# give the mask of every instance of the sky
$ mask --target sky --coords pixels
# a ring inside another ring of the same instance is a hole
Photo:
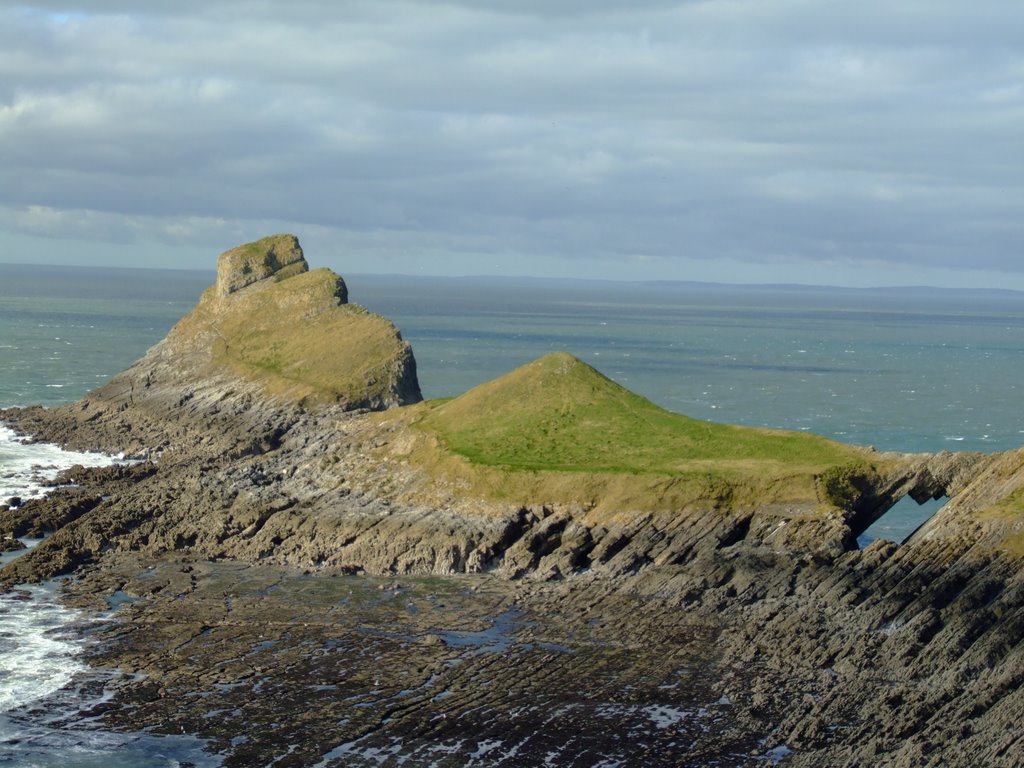
[[[1024,288],[1024,4],[1018,0],[451,0],[289,0],[57,0],[25,3],[0,0],[0,262],[213,269],[218,252],[278,231],[298,234],[310,262],[342,272],[772,282],[862,286],[915,285]]]

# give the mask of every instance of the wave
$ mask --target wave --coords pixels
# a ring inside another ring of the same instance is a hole
[[[0,425],[0,504],[13,496],[24,499],[44,497],[59,473],[75,465],[92,466],[105,466],[125,460],[120,456],[112,456],[99,453],[68,451],[56,445],[43,443],[26,443],[10,428]]]
[[[85,670],[84,665],[75,658],[78,644],[68,637],[69,628],[80,618],[78,614],[59,604],[51,588],[33,585],[20,588],[13,592],[0,594],[0,698],[0,712],[8,712],[55,692],[71,681],[75,674]]]
[[[54,582],[47,585],[22,586],[0,596],[0,766],[55,768],[71,765],[94,768],[178,768],[185,765],[208,768],[222,764],[220,757],[205,752],[205,742],[191,735],[167,736],[145,732],[119,733],[103,729],[91,713],[113,697],[111,686],[119,676],[114,670],[91,669],[79,658],[86,644],[80,631],[83,615],[60,604]]]

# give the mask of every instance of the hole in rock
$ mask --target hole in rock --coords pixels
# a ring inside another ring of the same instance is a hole
[[[918,528],[926,522],[948,502],[948,497],[943,496],[937,499],[931,499],[919,504],[908,494],[888,510],[857,537],[858,546],[863,549],[876,539],[885,539],[900,544],[904,543]]]

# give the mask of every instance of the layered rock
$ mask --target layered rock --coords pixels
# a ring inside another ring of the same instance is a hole
[[[298,569],[309,576],[489,573],[557,644],[595,635],[570,663],[537,660],[535,666],[466,664],[478,677],[452,681],[453,699],[431,686],[453,658],[437,651],[410,654],[429,694],[406,707],[407,687],[396,672],[393,699],[380,698],[377,681],[365,680],[367,703],[379,717],[361,724],[351,738],[414,743],[445,720],[510,706],[486,692],[488,669],[523,699],[564,700],[566,686],[626,701],[638,685],[650,706],[670,703],[663,662],[685,644],[708,675],[700,694],[728,709],[727,740],[719,724],[686,732],[686,749],[662,738],[629,764],[698,766],[729,753],[738,765],[761,765],[774,754],[795,765],[1015,765],[1023,742],[1012,726],[1023,715],[1024,617],[1024,453],[893,455],[773,432],[736,433],[737,454],[709,464],[706,443],[732,433],[665,416],[567,355],[554,355],[444,405],[411,405],[420,399],[412,353],[391,324],[348,303],[345,282],[327,270],[309,270],[295,239],[280,235],[222,254],[216,283],[160,344],[111,382],[71,407],[4,412],[3,417],[27,433],[77,447],[132,452],[147,460],[130,467],[77,470],[66,477],[76,485],[0,513],[0,537],[51,534],[37,549],[0,571],[0,585],[73,572],[86,576],[80,597],[126,586],[144,599],[133,619],[159,628],[167,645],[150,646],[151,633],[118,635],[119,662],[152,675],[170,695],[139,697],[154,723],[187,721],[173,705],[195,683],[195,672],[176,650],[187,644],[196,657],[228,659],[201,679],[254,700],[263,678],[236,661],[261,644],[267,618],[253,597],[240,623],[218,568]],[[906,494],[918,500],[948,495],[952,501],[903,546],[880,541],[860,551],[856,536]],[[334,700],[320,710],[266,713],[263,724],[287,722],[295,744],[325,745],[342,717]],[[310,625],[295,608],[296,631],[273,630],[285,669],[307,663],[304,643],[331,634],[331,626]],[[313,764],[318,758],[281,744],[253,756],[238,748],[235,763]],[[618,687],[586,680],[590,663],[604,674],[610,645],[634,678]],[[319,667],[295,678],[259,668],[290,699],[304,702]],[[622,460],[584,444],[598,414],[616,428],[597,431],[630,451]],[[693,440],[670,461],[641,439],[672,441],[679,431]],[[135,571],[161,563],[159,584]],[[552,455],[566,463],[555,472],[543,467]],[[580,728],[609,727],[598,718],[580,722]],[[594,458],[593,472],[572,462]]]
[[[293,235],[278,235],[267,237],[255,242],[237,247],[221,254],[218,259],[216,288],[219,295],[223,297],[255,283],[271,278],[279,280],[308,271],[308,266],[297,238]],[[341,303],[347,302],[347,293],[339,296]]]
[[[227,251],[219,257],[217,282],[204,292],[197,306],[139,361],[75,404],[52,410],[26,409],[15,417],[23,430],[37,439],[77,447],[92,445],[109,452],[151,456],[174,446],[232,453],[251,451],[275,443],[300,414],[309,409],[378,410],[421,400],[413,351],[390,321],[349,302],[344,279],[327,269],[310,270],[296,238],[280,234]]]

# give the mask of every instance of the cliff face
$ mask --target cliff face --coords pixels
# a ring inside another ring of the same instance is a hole
[[[307,272],[309,268],[297,239],[292,235],[269,236],[253,243],[239,246],[221,254],[218,260],[218,270],[216,286],[217,292],[222,298],[255,283],[272,278],[278,280]],[[342,290],[339,299],[341,303],[347,302],[347,295],[341,282]]]
[[[177,623],[167,654],[148,657],[146,671],[171,689],[195,681],[172,649],[221,641],[238,658],[260,642],[222,612],[225,601],[200,600],[194,576],[166,599],[123,564],[185,563],[169,583],[179,584],[198,562],[301,568],[309,575],[486,573],[511,586],[553,632],[584,637],[596,605],[615,629],[608,642],[625,647],[655,675],[681,635],[696,632],[716,639],[702,663],[714,668],[713,694],[727,700],[737,728],[756,744],[793,748],[792,765],[1019,765],[1024,673],[1024,453],[908,455],[881,454],[804,435],[710,425],[661,411],[566,355],[552,355],[445,404],[421,403],[412,353],[389,322],[347,303],[346,284],[327,269],[310,271],[294,238],[279,235],[222,254],[216,283],[160,344],[111,382],[70,407],[5,412],[2,418],[39,438],[81,447],[133,452],[157,461],[72,474],[77,484],[15,510],[0,510],[0,534],[53,533],[35,551],[0,571],[0,585],[85,570],[96,590],[131,585],[150,602],[138,621],[164,622],[186,602],[195,624]],[[882,541],[858,550],[855,536],[906,494],[920,500],[949,494],[952,502],[902,546]],[[447,713],[444,697],[422,702],[425,723]],[[545,694],[544,681],[512,669],[510,681]],[[397,705],[378,718],[379,726],[413,716]],[[665,745],[666,760],[650,765],[686,765]],[[265,631],[256,600],[251,632]],[[154,709],[154,722],[169,722],[175,712]],[[324,735],[342,716],[324,714]],[[217,682],[254,686],[255,676]],[[711,756],[721,747],[694,735]]]
[[[239,441],[260,445],[271,441],[307,410],[377,410],[421,401],[413,351],[390,321],[349,302],[345,280],[325,268],[311,271],[295,236],[279,234],[229,250],[219,257],[216,283],[205,291],[196,307],[141,359],[76,404],[45,412],[28,410],[18,419],[38,439],[80,448],[88,444],[112,452],[152,455],[172,446],[198,448],[206,444],[231,453]]]
[[[325,268],[310,271],[296,240],[290,236],[276,236],[228,251],[219,257],[217,283],[205,292],[196,308],[174,327],[166,339],[165,357],[173,361],[191,360],[198,377],[228,374],[261,387],[263,396],[307,406],[339,405],[347,410],[362,409],[376,410],[421,401],[412,350],[389,320],[348,303],[348,290],[342,278]]]

